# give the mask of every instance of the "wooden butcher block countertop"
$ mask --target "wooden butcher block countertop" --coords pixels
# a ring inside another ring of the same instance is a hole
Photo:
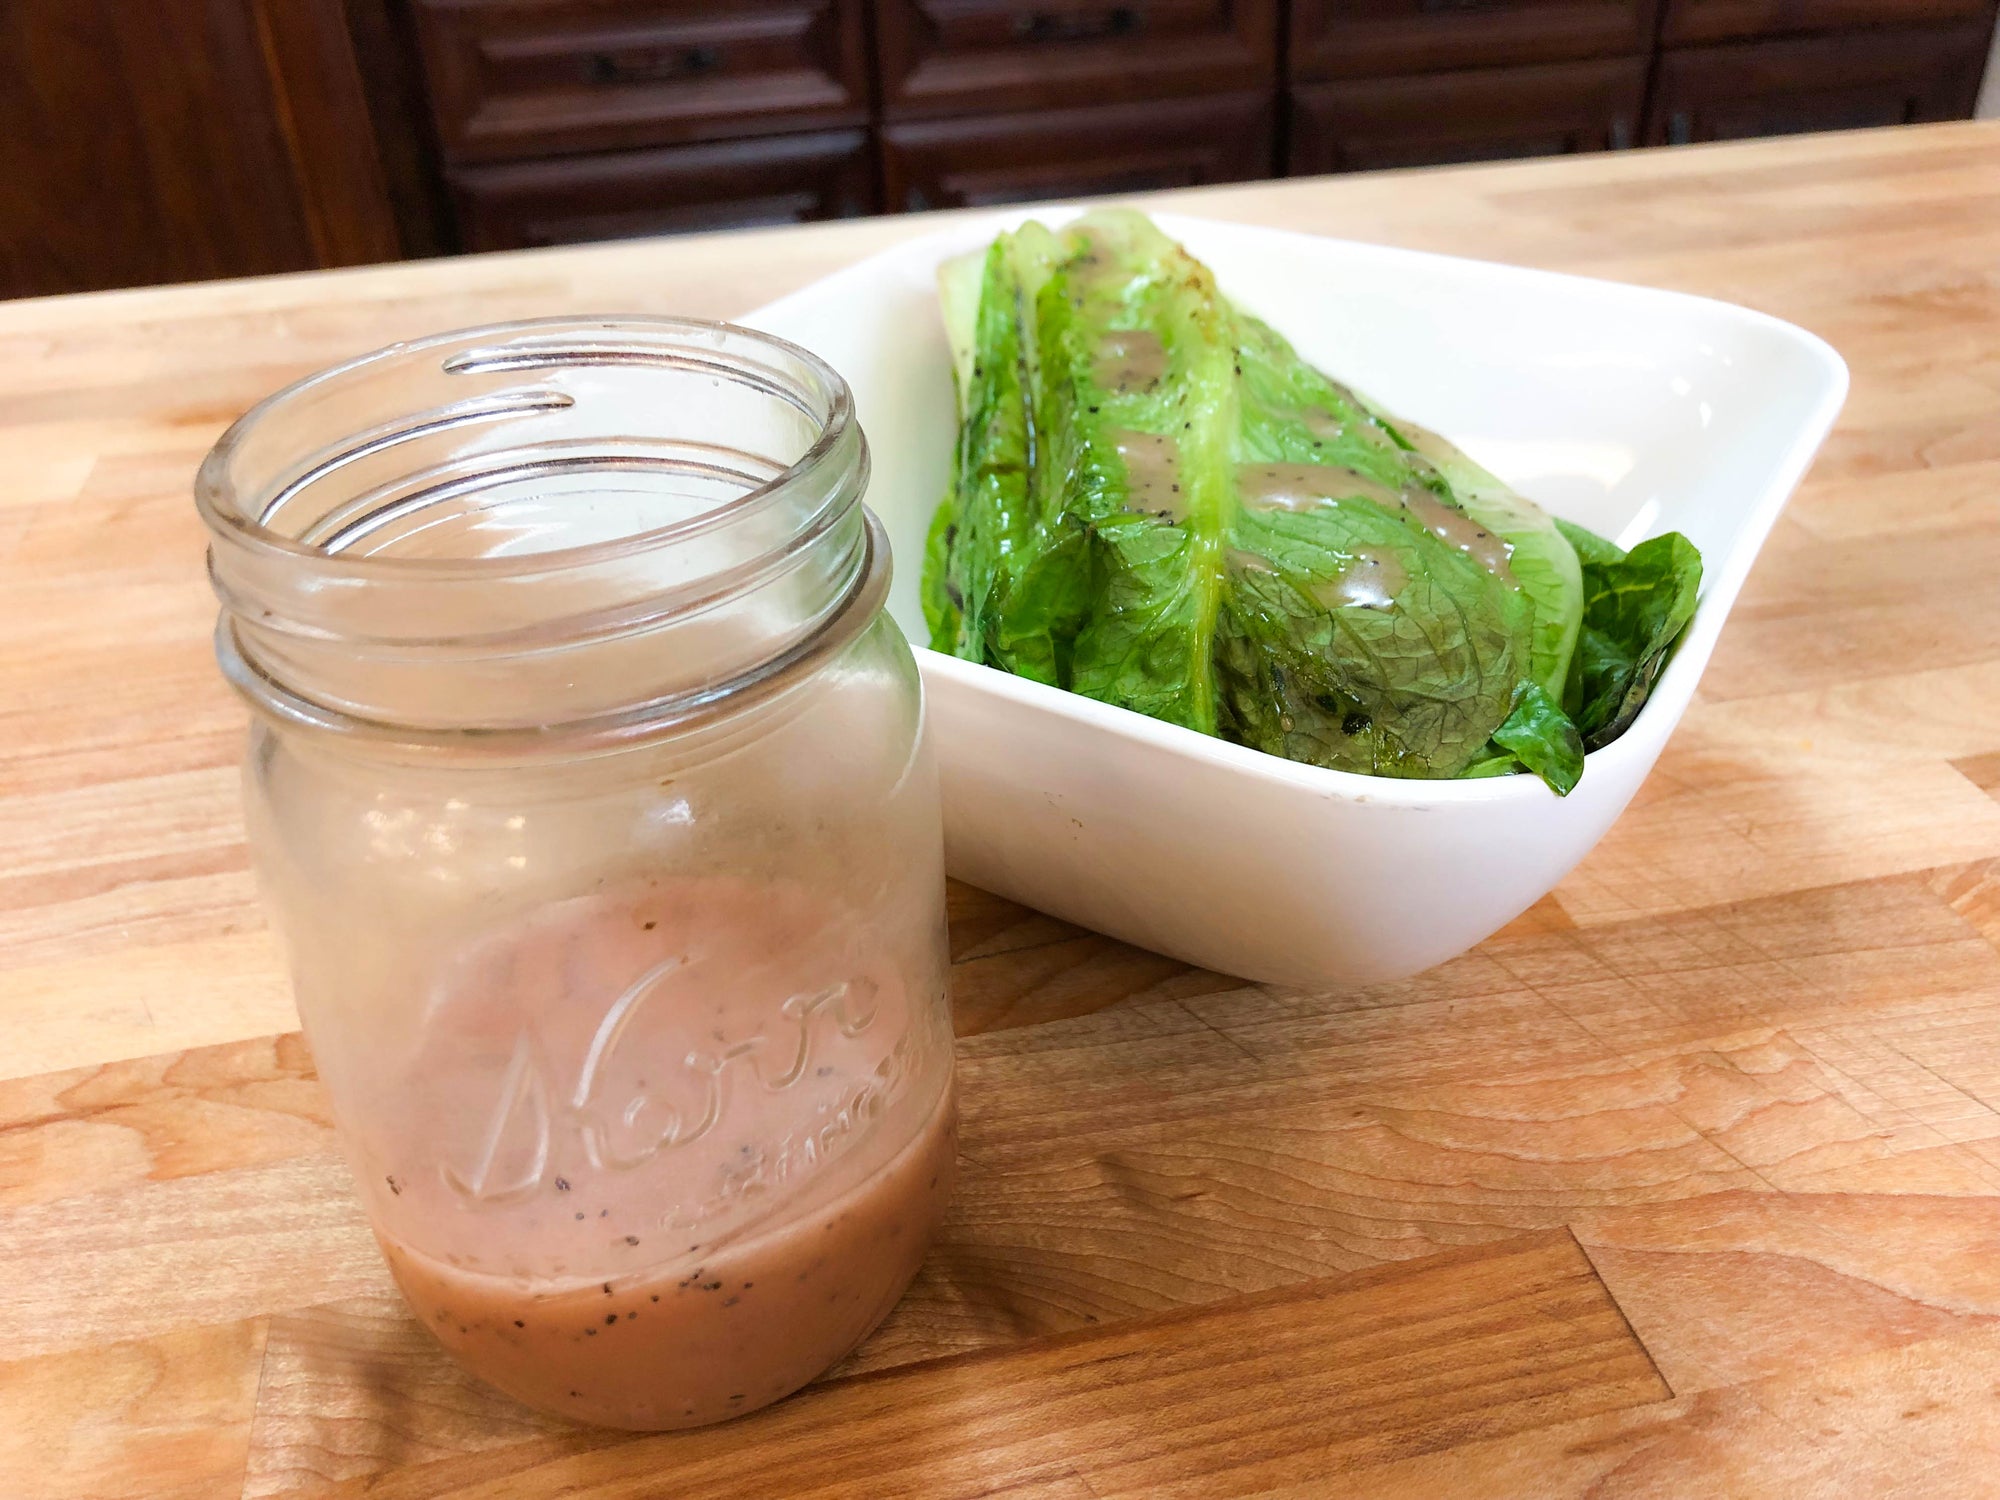
[[[1854,370],[1846,414],[1758,562],[1687,717],[1631,811],[1558,891],[1481,948],[1416,980],[1356,993],[1283,993],[1192,970],[959,887],[951,894],[964,1153],[957,1203],[911,1295],[851,1361],[803,1395],[733,1425],[653,1438],[575,1429],[515,1406],[459,1374],[400,1308],[352,1193],[246,862],[234,769],[245,713],[215,673],[191,471],[227,422],[280,383],[391,340],[462,324],[567,311],[736,314],[931,225],[904,218],[0,305],[0,1496],[1055,1496],[1969,1496],[2000,1490],[2000,125],[1966,124],[1409,174],[1249,185],[1172,196],[1190,212],[1702,292],[1769,311],[1830,339]]]

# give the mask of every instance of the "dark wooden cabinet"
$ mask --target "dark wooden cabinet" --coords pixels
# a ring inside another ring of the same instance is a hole
[[[870,103],[863,0],[795,0],[791,3],[715,4],[673,0],[415,0],[415,16],[439,140],[449,161],[487,161],[868,123]]]
[[[1270,87],[1276,79],[1279,0],[877,0],[876,37],[882,111],[886,119],[1156,100]]]
[[[1290,76],[1305,81],[1347,77],[1369,77],[1649,52],[1653,43],[1657,0],[1293,0]]]
[[[1976,98],[1990,26],[1978,23],[1960,27],[1889,30],[1673,50],[1662,54],[1645,138],[1649,144],[1667,144],[1940,120],[1968,115]]]
[[[485,250],[849,216],[879,211],[864,0],[760,0],[730,4],[707,0],[411,0],[460,247]]]
[[[1664,46],[1837,30],[1864,26],[1985,20],[1991,13],[1990,0],[1666,0],[1660,38]]]
[[[1261,93],[1150,104],[1119,104],[1018,114],[892,124],[881,132],[885,200],[891,211],[1000,204],[1037,199],[1134,192],[1268,176],[1272,171],[1274,107],[1269,94]]]
[[[1338,81],[1296,87],[1292,94],[1290,170],[1293,175],[1605,150],[1633,145],[1642,126],[1648,59],[1640,57],[1384,79]]]
[[[395,258],[401,246],[340,0],[8,0],[0,6],[0,297],[254,274]]]
[[[1123,193],[1271,175],[1406,166],[1951,118],[1971,113],[2000,0],[0,0],[0,296],[291,270],[464,249],[492,249],[902,210]]]
[[[706,229],[781,224],[878,212],[871,145],[866,131],[846,130],[456,168],[449,179],[467,250],[508,249]]]

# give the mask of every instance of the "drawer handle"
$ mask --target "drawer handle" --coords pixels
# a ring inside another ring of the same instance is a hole
[[[1145,22],[1144,11],[1130,6],[1118,6],[1107,11],[1070,13],[1038,12],[1022,16],[1015,21],[1014,30],[1016,37],[1031,42],[1066,42],[1132,35],[1141,30]]]
[[[592,83],[603,85],[666,81],[694,77],[714,71],[722,65],[724,58],[721,49],[710,46],[695,46],[675,51],[653,53],[636,59],[608,53],[591,53],[585,60],[585,74]]]

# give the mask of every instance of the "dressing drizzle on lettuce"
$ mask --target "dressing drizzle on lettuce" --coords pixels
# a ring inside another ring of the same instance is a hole
[[[1275,330],[1230,305],[1207,270],[1138,213],[1105,210],[1054,231],[1032,222],[940,272],[941,297],[953,349],[961,416],[952,484],[929,534],[922,591],[934,648],[1294,760],[1364,774],[1432,778],[1531,772],[1565,794],[1582,774],[1585,753],[1617,737],[1637,713],[1695,605],[1701,560],[1685,537],[1656,537],[1629,553],[1541,511],[1439,436],[1394,418],[1304,362]]]

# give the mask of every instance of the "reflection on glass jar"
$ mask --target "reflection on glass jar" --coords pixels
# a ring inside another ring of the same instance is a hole
[[[844,384],[804,350],[747,330],[672,319],[519,323],[403,344],[314,377],[268,400],[230,430],[203,466],[196,497],[209,526],[222,668],[256,709],[244,784],[250,837],[268,901],[289,948],[299,1009],[379,1239],[413,1310],[468,1367],[523,1401],[584,1420],[649,1429],[693,1425],[752,1410],[802,1385],[850,1350],[895,1304],[949,1195],[955,1151],[939,811],[915,662],[882,606],[890,559],[863,499],[868,453]]]

